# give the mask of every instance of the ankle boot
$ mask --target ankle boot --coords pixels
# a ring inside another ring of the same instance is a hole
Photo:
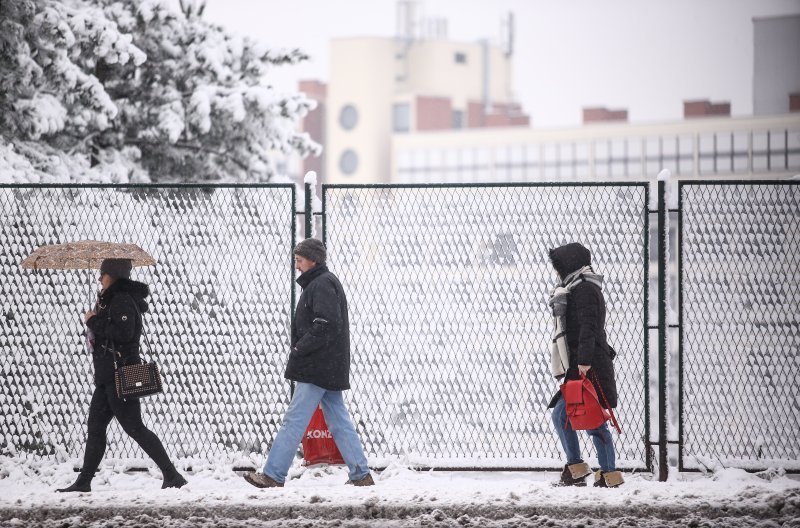
[[[624,484],[624,479],[620,471],[615,471],[605,472],[600,470],[595,473],[595,478],[594,487],[614,488]]]
[[[62,488],[55,490],[58,492],[91,492],[91,482],[92,478],[81,473],[73,484],[66,488]]]
[[[590,468],[586,462],[580,462],[573,464],[567,464],[562,471],[560,480],[552,484],[557,487],[567,486],[577,486],[581,487],[586,486],[585,477],[592,473]]]

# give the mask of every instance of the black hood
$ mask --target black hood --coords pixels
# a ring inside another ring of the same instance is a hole
[[[149,306],[145,299],[150,295],[149,285],[140,282],[122,278],[118,278],[102,295],[103,298],[108,298],[118,292],[128,293],[136,302],[140,312],[143,313],[148,312]]]
[[[550,250],[549,255],[553,266],[560,276],[563,279],[575,271],[585,266],[591,265],[591,252],[581,244],[575,242]]]

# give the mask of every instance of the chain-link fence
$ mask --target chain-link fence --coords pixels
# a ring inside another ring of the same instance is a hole
[[[696,470],[721,464],[758,470],[777,465],[796,472],[800,467],[800,334],[800,186],[799,182],[685,182],[680,185],[680,303],[681,334],[680,357],[680,469]]]
[[[0,389],[0,450],[17,454],[81,456],[86,433],[86,420],[92,388],[92,365],[83,338],[83,313],[92,307],[97,288],[97,271],[23,271],[18,263],[39,246],[88,239],[137,243],[150,252],[159,263],[153,268],[135,268],[131,278],[150,284],[150,312],[144,316],[145,331],[154,347],[150,352],[162,369],[166,393],[145,401],[144,422],[160,436],[169,452],[180,459],[219,460],[240,463],[249,454],[266,452],[288,403],[289,391],[283,373],[290,330],[294,273],[291,256],[295,226],[295,191],[293,185],[169,187],[159,186],[0,186],[0,268],[2,296],[0,307],[0,368],[4,380]],[[149,460],[113,421],[107,454],[109,459]]]
[[[609,339],[620,354],[616,361],[624,434],[617,439],[620,468],[650,468],[648,368],[648,184],[536,184],[532,185],[324,186],[322,214],[332,269],[341,277],[349,297],[353,338],[353,388],[348,399],[371,462],[378,466],[394,459],[438,467],[558,467],[562,458],[545,405],[557,388],[546,367],[551,322],[545,300],[555,279],[546,250],[572,240],[592,248],[596,269],[605,275]],[[0,186],[0,372],[0,452],[34,455],[81,456],[91,387],[91,359],[84,346],[82,315],[92,305],[97,288],[97,271],[22,271],[18,263],[40,245],[88,239],[137,242],[157,257],[157,267],[135,269],[133,277],[152,286],[151,309],[144,322],[166,381],[166,394],[147,400],[144,419],[176,458],[250,465],[261,463],[288,405],[289,389],[283,377],[294,294],[291,254],[296,224],[295,190],[291,185],[259,186]],[[755,470],[775,465],[800,471],[800,382],[795,374],[800,363],[800,281],[796,274],[800,257],[800,186],[795,182],[684,182],[679,189],[680,364],[679,397],[680,469],[695,470],[721,463]],[[108,458],[145,466],[150,462],[116,425],[111,425]],[[594,451],[583,439],[586,455]]]
[[[618,413],[625,433],[616,440],[620,468],[650,468],[646,445],[649,436],[647,374],[648,184],[535,185],[477,186],[323,186],[324,231],[332,270],[339,275],[348,295],[353,353],[349,405],[371,461],[400,458],[424,466],[557,468],[564,459],[546,407],[559,385],[549,372],[550,314],[546,301],[556,279],[547,249],[578,240],[592,250],[595,270],[605,275],[604,293],[608,306],[607,328],[610,342],[619,354],[615,362],[620,398]],[[584,452],[590,460],[595,450],[582,438]]]

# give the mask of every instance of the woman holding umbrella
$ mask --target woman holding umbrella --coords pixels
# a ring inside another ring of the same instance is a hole
[[[188,483],[175,468],[158,437],[143,424],[139,399],[121,399],[117,397],[114,378],[114,354],[117,353],[117,361],[125,364],[139,362],[139,342],[142,332],[142,314],[148,310],[149,287],[143,283],[130,280],[131,259],[104,259],[101,264],[99,280],[102,286],[95,308],[84,315],[90,347],[93,355],[95,388],[89,408],[88,429],[83,466],[76,481],[69,487],[56,490],[60,492],[91,492],[91,482],[104,454],[106,447],[106,430],[112,418],[116,417],[124,431],[133,438],[162,471],[163,479],[162,488],[179,488]]]

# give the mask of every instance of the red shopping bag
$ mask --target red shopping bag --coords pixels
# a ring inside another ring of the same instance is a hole
[[[327,427],[322,410],[319,406],[311,418],[308,427],[302,440],[302,444],[304,457],[304,465],[311,465],[323,463],[330,464],[344,464],[344,461],[332,436]]]

